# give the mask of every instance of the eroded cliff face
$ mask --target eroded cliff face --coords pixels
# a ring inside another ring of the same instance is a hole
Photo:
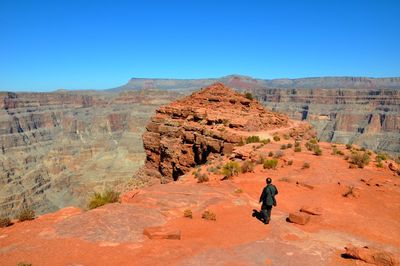
[[[151,122],[147,126],[147,132],[143,134],[143,141],[146,154],[145,170],[146,174],[160,178],[162,183],[169,182],[178,178],[189,171],[193,166],[203,164],[212,156],[231,153],[234,145],[239,143],[243,137],[243,132],[250,131],[260,131],[268,129],[286,127],[289,119],[284,115],[274,113],[265,109],[255,100],[250,100],[226,87],[221,83],[216,83],[187,97],[157,109],[156,115],[151,118]]]
[[[100,92],[15,93],[0,93],[0,215],[13,215],[23,204],[33,208],[38,214],[56,210],[68,205],[84,206],[90,193],[94,191],[101,191],[108,187],[114,187],[131,179],[135,171],[142,165],[145,157],[141,137],[145,125],[157,107],[181,96],[179,93],[166,93],[158,91],[147,90],[115,94]]]
[[[282,89],[259,89],[254,91],[263,104],[273,110],[288,114],[291,118],[308,121],[317,129],[320,140],[325,141],[343,143],[354,143],[370,149],[395,153],[400,153],[400,90],[392,89],[373,89],[369,90],[341,89],[294,89],[290,90]]]

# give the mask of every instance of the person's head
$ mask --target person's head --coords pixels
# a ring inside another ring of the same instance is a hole
[[[272,183],[272,179],[268,177],[267,179],[266,177],[266,182],[267,184],[271,184]]]

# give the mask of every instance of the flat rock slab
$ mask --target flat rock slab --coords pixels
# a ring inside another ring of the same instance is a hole
[[[381,266],[395,266],[400,264],[399,256],[382,250],[372,248],[364,247],[356,247],[350,244],[345,247],[345,253],[344,253],[347,257],[363,261],[369,263]]]
[[[151,239],[171,239],[180,240],[181,238],[181,231],[176,229],[167,228],[159,226],[155,226],[157,227],[151,227],[145,228],[142,233]]]
[[[310,219],[310,216],[307,214],[300,212],[296,212],[294,213],[290,213],[288,218],[290,222],[302,225],[304,225],[308,223]]]
[[[55,229],[58,236],[82,239],[93,242],[110,242],[114,243],[131,242],[139,242],[144,240],[143,233],[143,229],[152,226],[158,226],[165,223],[165,218],[158,210],[144,207],[127,204],[108,204],[102,207],[82,213],[65,219],[55,224]]]

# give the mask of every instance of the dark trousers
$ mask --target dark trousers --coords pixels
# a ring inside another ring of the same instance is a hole
[[[264,203],[261,208],[262,214],[263,214],[264,222],[267,223],[270,221],[272,206],[268,205],[264,205]]]

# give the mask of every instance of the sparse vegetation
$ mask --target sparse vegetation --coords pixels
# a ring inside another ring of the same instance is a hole
[[[351,144],[346,144],[346,149],[352,150],[351,149],[353,148]]]
[[[209,180],[209,178],[207,174],[203,173],[204,174],[200,174],[195,178],[197,178],[197,182],[199,183],[208,182]]]
[[[274,155],[274,154],[271,150],[268,154],[268,157],[273,157]]]
[[[0,228],[6,227],[11,225],[12,224],[10,218],[6,217],[0,217]]]
[[[35,213],[33,209],[25,206],[21,208],[16,217],[16,219],[17,219],[21,222],[29,220],[31,220],[35,219]]]
[[[289,140],[290,138],[291,137],[287,134],[284,134],[283,137],[285,140]]]
[[[89,209],[93,209],[97,208],[106,204],[118,202],[119,200],[120,193],[115,191],[109,190],[108,190],[103,193],[94,193],[90,200],[89,199],[88,207]]]
[[[202,214],[202,218],[206,220],[216,221],[216,215],[212,212],[208,210],[207,210]]]
[[[254,98],[252,94],[253,93],[247,92],[246,91],[244,95],[245,97],[246,98],[250,100],[253,100]]]
[[[184,210],[183,216],[187,218],[193,219],[191,218],[193,218],[193,214],[191,210],[189,209],[185,209],[187,210]]]
[[[270,160],[265,160],[264,165],[263,163],[263,168],[266,169],[276,169],[278,164],[278,160],[276,159],[268,159]]]
[[[279,150],[275,152],[274,158],[279,158],[283,157],[285,153],[281,150]]]
[[[265,160],[264,156],[260,155],[256,162],[256,164],[263,164]]]
[[[308,162],[304,162],[302,168],[302,169],[306,169],[310,168],[310,164]]]
[[[290,143],[286,145],[288,146],[287,147],[288,149],[293,147],[294,146]]]
[[[268,138],[266,139],[261,140],[262,143],[264,144],[268,144],[272,141]]]
[[[319,141],[315,138],[311,138],[313,139],[310,139],[309,143],[313,144],[317,144],[318,142]]]
[[[322,155],[322,151],[319,145],[317,145],[317,144],[313,146],[313,149],[314,155],[320,156]]]
[[[290,160],[286,163],[289,165],[293,165],[293,160]]]
[[[233,176],[237,176],[241,171],[241,168],[238,162],[231,161],[231,162],[226,163],[222,168],[221,174],[222,173],[225,177],[229,178]]]
[[[294,152],[301,152],[302,150],[300,146],[298,146],[294,148]]]
[[[250,136],[246,138],[246,144],[252,143],[256,143],[260,142],[260,140],[259,136]]]
[[[357,152],[351,155],[351,164],[358,166],[360,168],[364,168],[364,166],[368,165],[370,161],[370,159],[369,155],[365,152],[361,153],[362,152]]]
[[[380,162],[377,162],[376,166],[379,168],[383,168],[384,166],[383,162],[382,161],[378,161]]]
[[[280,137],[278,135],[274,135],[273,138],[273,140],[277,142],[280,141]]]
[[[284,144],[282,144],[280,148],[283,150],[287,149],[287,146]]]
[[[242,173],[253,172],[254,172],[254,170],[255,166],[253,162],[249,161],[245,161],[242,165],[241,167]]]
[[[245,145],[245,141],[241,138],[238,144],[238,146],[244,146]]]
[[[376,160],[379,161],[386,161],[388,158],[387,154],[379,153],[376,155]]]

